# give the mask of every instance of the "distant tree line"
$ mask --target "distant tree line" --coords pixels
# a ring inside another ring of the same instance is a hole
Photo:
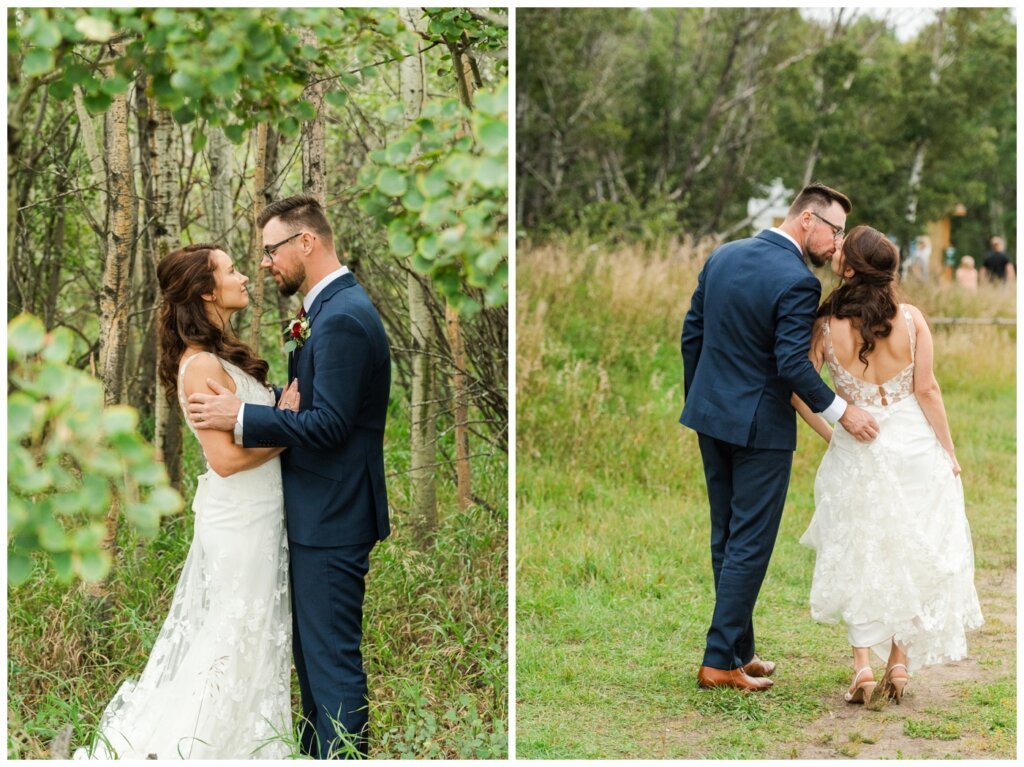
[[[967,207],[973,248],[981,252],[989,235],[1003,234],[1014,250],[1016,225],[1016,28],[1009,8],[941,8],[912,41],[900,42],[886,22],[853,9],[835,10],[829,20],[810,20],[793,8],[531,9],[517,11],[517,225],[531,235],[570,231],[635,238],[661,234],[729,236],[749,230],[747,199],[762,198],[772,180],[779,177],[790,190],[816,179],[845,190],[855,202],[851,223],[868,222],[907,243],[929,221],[947,215],[958,202]]]

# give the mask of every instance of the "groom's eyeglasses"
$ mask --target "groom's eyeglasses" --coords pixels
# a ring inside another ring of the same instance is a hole
[[[833,233],[833,238],[837,240],[842,238],[846,235],[844,229],[835,225],[820,215],[813,211],[810,211],[814,216],[829,226]]]
[[[287,238],[272,245],[266,246],[263,247],[263,253],[266,258],[273,262],[274,251],[291,240],[303,234],[305,232],[300,231]]]

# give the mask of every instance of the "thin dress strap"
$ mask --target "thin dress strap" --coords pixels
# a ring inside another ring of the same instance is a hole
[[[915,362],[916,350],[916,327],[913,321],[912,315],[907,304],[899,304],[907,324],[910,339],[911,357],[912,364]]]

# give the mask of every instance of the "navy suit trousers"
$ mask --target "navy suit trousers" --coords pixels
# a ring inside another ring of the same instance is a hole
[[[362,612],[369,558],[374,543],[328,548],[307,547],[289,540],[289,563],[291,574],[293,618],[293,652],[300,687],[304,721],[300,725],[300,740],[303,753],[319,759],[366,756],[367,751],[368,695],[360,648],[362,633]]]
[[[752,614],[777,536],[787,492],[793,457],[792,450],[755,449],[731,444],[698,433],[710,505],[711,527],[711,553],[716,595],[715,609],[707,637],[703,665],[718,669],[732,670],[748,663],[755,653]]]

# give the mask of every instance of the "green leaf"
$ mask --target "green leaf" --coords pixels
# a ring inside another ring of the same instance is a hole
[[[26,54],[22,66],[22,73],[31,77],[45,75],[54,69],[55,65],[55,57],[53,51],[45,48],[33,47]]]
[[[77,569],[83,580],[93,582],[104,580],[110,568],[110,561],[109,556],[106,552],[92,551],[80,553],[78,560],[78,565]]]
[[[172,111],[172,118],[179,124],[187,124],[191,122],[195,119],[195,113],[191,107],[187,105],[183,105]]]
[[[387,163],[391,165],[396,165],[405,161],[408,157],[412,150],[412,145],[406,141],[398,141],[388,145],[384,152],[384,158]]]
[[[75,22],[75,29],[81,33],[86,39],[96,42],[105,42],[114,36],[115,32],[114,25],[108,20],[86,15],[78,18]]]
[[[66,363],[74,348],[75,336],[68,328],[61,327],[56,329],[51,333],[46,345],[42,352],[42,358],[48,362],[61,363]]]
[[[77,378],[76,371],[65,366],[53,363],[45,363],[38,372],[37,383],[41,391],[45,396],[55,399],[61,398],[70,391]]]
[[[421,210],[424,204],[424,198],[416,188],[410,188],[402,198],[402,203],[405,208],[410,211],[417,212]]]
[[[81,491],[86,508],[94,512],[106,509],[111,504],[111,494],[109,481],[105,478],[91,473],[83,475]]]
[[[73,558],[70,552],[53,552],[50,556],[50,561],[54,568],[55,573],[59,582],[64,583],[69,583],[73,576]]]
[[[103,413],[102,420],[105,433],[109,434],[132,433],[136,430],[138,423],[138,414],[136,410],[130,406],[126,405],[115,405],[107,408]]]
[[[12,551],[9,548],[7,558],[7,577],[10,584],[16,586],[25,582],[29,577],[32,570],[31,561],[28,556],[20,552]]]
[[[184,507],[184,502],[180,495],[173,488],[164,486],[155,488],[149,495],[146,502],[161,516],[173,515],[181,511]]]
[[[32,429],[34,417],[35,400],[23,392],[15,392],[8,396],[7,409],[7,431],[9,440],[18,441],[28,436]]]
[[[97,379],[84,374],[73,389],[71,406],[75,411],[87,413],[98,413],[103,405],[103,390],[102,385]]]
[[[480,162],[477,168],[476,177],[476,181],[482,186],[486,188],[499,188],[503,189],[507,187],[507,161],[504,159],[499,159],[491,157],[485,157]]]
[[[285,136],[294,136],[300,131],[300,123],[293,117],[289,115],[281,119],[277,124],[277,128],[280,133]]]
[[[295,117],[301,121],[306,122],[315,120],[317,116],[317,111],[314,105],[305,100],[301,100],[294,105],[294,109]]]
[[[59,46],[63,38],[59,27],[56,23],[40,17],[34,26],[31,35],[29,36],[33,43],[43,48],[52,49]]]
[[[43,348],[45,341],[45,328],[41,320],[34,316],[26,313],[21,313],[8,323],[8,356],[10,360],[17,356],[26,356],[37,353]]]
[[[112,96],[118,95],[127,91],[130,85],[130,81],[126,78],[120,75],[114,75],[114,76],[104,80],[101,85],[102,91]]]
[[[62,525],[52,516],[46,515],[35,528],[37,533],[41,547],[49,551],[62,551],[67,549],[68,541],[66,532]]]
[[[440,244],[437,236],[433,231],[418,239],[417,246],[417,251],[423,258],[429,261],[433,261],[440,253]]]
[[[88,112],[94,115],[105,112],[110,106],[112,102],[112,98],[108,93],[99,92],[97,93],[90,93],[85,95],[83,100]]]
[[[65,76],[53,82],[48,86],[48,93],[54,98],[60,101],[64,101],[72,97],[73,93],[73,85]]]
[[[223,71],[210,82],[210,91],[215,95],[224,99],[229,99],[235,94],[240,84],[240,75],[235,71]]]
[[[448,194],[448,185],[446,176],[441,170],[435,169],[428,174],[419,176],[417,180],[418,187],[425,198],[429,199],[439,197]]]
[[[488,116],[497,117],[505,114],[508,110],[508,94],[507,87],[495,93],[483,91],[477,93],[475,97],[475,107],[478,112]]]
[[[325,95],[325,100],[331,105],[339,109],[344,107],[348,100],[348,96],[346,92],[341,90],[330,90]]]
[[[207,144],[207,136],[205,132],[197,130],[193,133],[191,140],[191,145],[193,152],[201,152]]]
[[[135,466],[132,472],[132,478],[138,485],[150,487],[164,485],[168,482],[167,472],[163,464],[156,462],[148,462]]]
[[[403,121],[405,117],[405,108],[403,104],[397,103],[398,104],[393,104],[384,109],[381,118],[385,123],[393,124]]]
[[[376,185],[381,192],[390,197],[401,197],[407,190],[407,182],[405,176],[398,171],[391,168],[384,168],[377,178]]]
[[[64,77],[73,85],[82,83],[91,76],[91,70],[87,65],[75,62],[68,65],[65,70]]]
[[[451,202],[451,198],[441,198],[424,203],[420,212],[419,221],[425,226],[434,229],[439,229],[443,224],[451,222],[452,218],[450,214]]]
[[[496,268],[501,262],[505,256],[504,252],[497,248],[491,248],[484,251],[476,258],[475,263],[478,269],[489,275],[493,273]]]
[[[496,120],[484,120],[479,123],[478,130],[479,140],[485,151],[491,154],[496,155],[507,149],[508,143],[508,126],[504,121]]]
[[[412,239],[404,229],[394,226],[399,222],[395,221],[389,229],[389,245],[391,250],[394,255],[401,257],[409,256],[414,252],[415,244]]]
[[[224,125],[223,130],[225,135],[232,144],[240,144],[244,139],[247,128],[244,124],[234,123],[235,124]]]

